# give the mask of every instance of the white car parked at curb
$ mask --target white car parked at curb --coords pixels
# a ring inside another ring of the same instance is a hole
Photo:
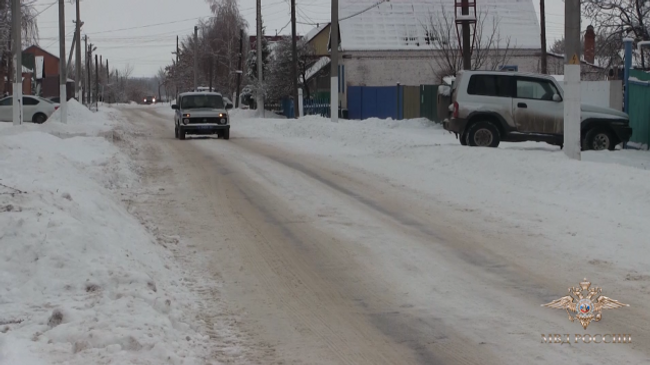
[[[58,109],[60,105],[47,99],[36,96],[28,95],[23,95],[23,121],[31,121],[36,124],[42,124]],[[13,120],[13,96],[8,96],[0,99],[0,121],[9,122]]]

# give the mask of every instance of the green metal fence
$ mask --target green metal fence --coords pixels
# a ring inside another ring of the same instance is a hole
[[[629,109],[630,125],[633,129],[633,133],[630,142],[632,142],[647,146],[650,146],[650,74],[637,70],[630,70],[630,77],[635,77],[637,81],[630,81],[629,86]]]
[[[438,115],[437,99],[438,85],[420,85],[420,116],[428,119],[435,122],[440,122]]]

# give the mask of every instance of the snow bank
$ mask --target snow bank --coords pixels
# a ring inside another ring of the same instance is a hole
[[[182,283],[173,260],[144,228],[114,197],[109,188],[132,186],[138,179],[130,168],[128,158],[102,136],[75,136],[80,130],[89,135],[82,123],[108,126],[115,122],[100,119],[101,114],[89,113],[71,102],[70,122],[65,126],[55,121],[43,125],[6,128],[0,130],[0,246],[0,365],[83,364],[113,363],[120,364],[199,364],[192,347],[206,339],[190,328],[193,318],[188,314],[198,301]],[[68,133],[63,137],[48,132],[47,124],[56,125],[56,131]]]
[[[338,124],[322,118],[307,117],[299,120],[243,120],[231,131],[234,139],[239,135],[264,138],[288,149],[321,158],[326,158],[364,170],[422,194],[423,198],[454,210],[477,212],[499,223],[500,230],[518,234],[523,228],[545,238],[544,247],[553,252],[562,252],[571,257],[581,257],[585,264],[590,260],[612,261],[612,243],[616,248],[616,264],[622,268],[648,274],[645,238],[650,235],[647,219],[650,215],[650,155],[642,151],[591,151],[583,153],[583,162],[570,161],[559,148],[542,143],[504,143],[497,149],[462,147],[456,138],[435,124],[421,120],[410,121],[372,120],[357,121],[341,120]],[[588,253],[581,251],[581,247],[589,247]]]
[[[67,116],[68,122],[73,123],[87,123],[95,121],[95,122],[100,118],[97,116],[86,107],[74,99],[67,102]],[[61,110],[60,108],[52,114],[48,120],[50,122],[61,122]]]

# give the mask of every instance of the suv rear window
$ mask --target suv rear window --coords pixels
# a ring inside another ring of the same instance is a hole
[[[471,95],[493,96],[498,97],[512,97],[511,84],[511,78],[507,76],[497,75],[472,75],[469,82],[467,93]]]

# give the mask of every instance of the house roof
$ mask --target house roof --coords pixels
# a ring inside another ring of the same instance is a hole
[[[31,49],[37,49],[42,52],[58,60],[59,58],[51,53],[36,45],[32,45],[24,50],[23,52],[27,52]]]
[[[330,64],[330,57],[322,57],[312,65],[306,72],[305,77],[307,81],[309,80],[324,68]]]
[[[323,23],[325,24],[320,24],[315,27],[307,33],[304,37],[305,42],[309,42],[317,36],[324,30],[329,26],[329,23]]]
[[[454,20],[454,4],[447,0],[405,0],[382,2],[378,0],[340,0],[340,17],[341,49],[345,51],[358,50],[417,50],[432,47],[427,44],[425,26],[431,24],[432,16],[435,23],[445,23],[443,8],[454,38],[456,34]],[[536,12],[532,0],[484,0],[477,3],[477,16],[484,16],[483,37],[491,36],[494,22],[498,23],[501,42],[504,46],[506,38],[510,37],[509,48],[530,49],[540,49],[540,30]]]

